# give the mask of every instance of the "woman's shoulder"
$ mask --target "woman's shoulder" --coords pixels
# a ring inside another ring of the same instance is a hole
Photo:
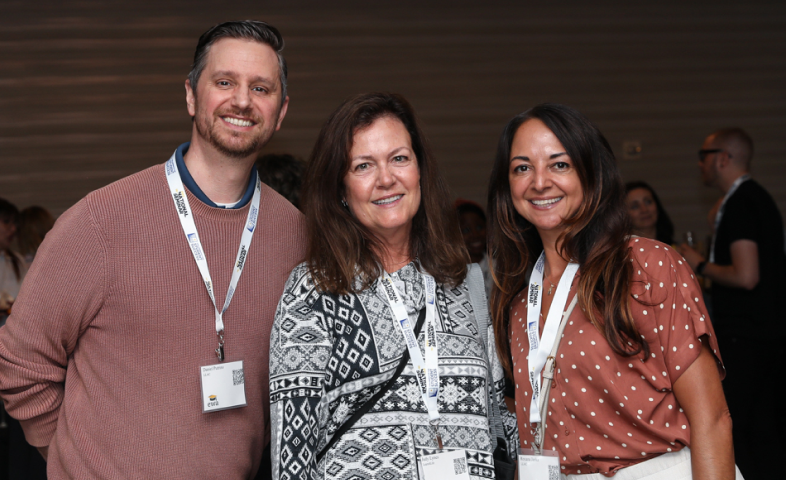
[[[639,269],[653,276],[662,276],[659,272],[665,268],[673,270],[676,265],[683,265],[685,262],[681,255],[669,245],[656,240],[647,238],[632,236],[628,241],[630,256],[635,268]]]

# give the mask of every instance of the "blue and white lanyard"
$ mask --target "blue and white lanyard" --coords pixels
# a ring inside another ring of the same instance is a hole
[[[532,393],[530,408],[530,425],[543,421],[539,403],[542,379],[542,371],[557,338],[559,327],[566,304],[572,281],[579,267],[577,263],[569,263],[561,277],[544,326],[542,338],[539,334],[539,324],[542,305],[542,284],[545,261],[544,253],[541,253],[531,275],[528,293],[527,328],[530,348],[528,359],[529,380],[532,386]]]
[[[197,230],[189,203],[177,166],[174,153],[165,165],[166,177],[179,219],[193,256],[196,262],[210,298],[214,306],[216,332],[219,339],[219,345],[216,349],[216,355],[221,362],[224,358],[224,328],[223,315],[229,307],[244,267],[256,226],[259,211],[261,192],[261,183],[257,174],[255,189],[241,238],[226,298],[222,310],[218,310],[215,300],[213,284],[204,252]]]
[[[420,349],[402,297],[389,274],[386,272],[379,280],[381,288],[387,299],[395,319],[401,330],[412,361],[419,387],[431,421],[439,420],[438,400],[439,388],[438,357],[438,350],[436,330],[436,310],[435,299],[436,283],[433,277],[424,272],[422,274],[426,298],[426,314],[425,325],[426,329],[425,342],[425,360]]]

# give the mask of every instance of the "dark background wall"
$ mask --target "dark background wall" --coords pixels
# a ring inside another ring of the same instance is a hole
[[[112,2],[88,0],[66,2],[4,0],[0,2],[0,194],[22,207],[39,203],[59,214],[90,191],[167,158],[191,134],[183,87],[199,34],[218,21],[246,18],[266,20],[281,29],[287,43],[285,52],[290,68],[290,111],[280,131],[265,152],[288,152],[306,158],[324,119],[344,98],[359,92],[378,90],[402,93],[415,105],[455,195],[485,203],[486,184],[498,135],[507,119],[539,102],[553,101],[574,105],[596,122],[614,147],[626,180],[646,179],[656,188],[677,226],[678,234],[688,229],[707,234],[706,213],[719,193],[701,185],[695,155],[705,135],[718,127],[738,125],[748,130],[756,143],[753,174],[774,195],[782,211],[786,211],[786,14],[786,2],[747,1],[734,4],[669,0],[658,2],[553,2],[547,5],[522,2],[367,2],[264,1],[248,2],[160,1]],[[623,159],[623,142],[640,141],[641,158]]]

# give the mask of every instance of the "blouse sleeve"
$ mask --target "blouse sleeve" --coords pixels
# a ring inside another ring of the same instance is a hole
[[[319,296],[316,292],[306,266],[302,264],[293,270],[286,284],[284,292],[278,305],[271,334],[270,349],[271,460],[274,479],[298,478],[315,478],[317,448],[320,436],[320,403],[325,391],[325,373],[331,345],[331,339],[324,319],[310,308]]]
[[[652,357],[661,356],[667,370],[663,372],[672,385],[698,357],[703,341],[709,341],[710,348],[716,357],[721,378],[725,375],[716,339],[697,279],[685,260],[673,249],[661,243],[643,240],[633,244],[634,282],[632,289],[636,301],[631,305],[641,333],[649,343]]]

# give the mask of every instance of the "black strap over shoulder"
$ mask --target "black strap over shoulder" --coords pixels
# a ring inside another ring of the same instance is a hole
[[[405,349],[404,354],[396,370],[391,378],[382,386],[378,392],[367,401],[337,430],[323,450],[318,453],[316,459],[317,465],[327,452],[331,449],[341,436],[345,433],[383,397],[399,377],[403,371],[410,358],[409,350]],[[415,336],[418,337],[422,329],[426,314],[426,310],[424,307],[420,312],[414,330]]]

